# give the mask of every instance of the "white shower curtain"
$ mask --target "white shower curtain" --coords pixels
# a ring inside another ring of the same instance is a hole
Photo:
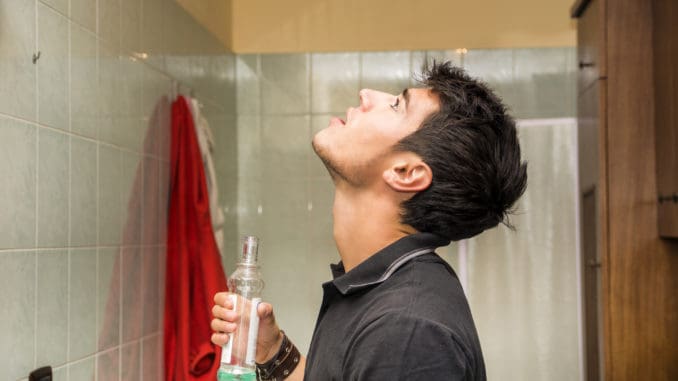
[[[580,379],[580,340],[578,254],[576,187],[577,172],[576,121],[570,118],[560,119],[524,120],[518,122],[523,158],[528,161],[528,189],[517,205],[518,214],[511,219],[517,228],[515,232],[501,226],[470,240],[464,245],[459,245],[458,268],[467,281],[466,289],[479,333],[487,367],[488,380],[559,380],[568,381]]]

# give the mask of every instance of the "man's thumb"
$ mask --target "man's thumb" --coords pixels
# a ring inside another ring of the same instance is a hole
[[[258,304],[257,309],[258,314],[260,319],[260,322],[264,322],[269,324],[275,322],[275,318],[274,318],[272,305],[268,303],[262,302]]]

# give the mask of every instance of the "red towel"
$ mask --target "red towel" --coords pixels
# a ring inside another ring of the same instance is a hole
[[[192,115],[185,99],[181,96],[172,104],[172,127],[170,161],[170,198],[167,239],[167,262],[164,325],[164,356],[166,381],[201,380],[215,380],[220,363],[220,348],[211,343],[211,311],[214,293],[227,290],[226,280],[212,229],[206,180]]]

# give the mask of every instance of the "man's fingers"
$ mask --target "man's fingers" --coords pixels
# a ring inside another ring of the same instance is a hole
[[[218,333],[213,333],[211,337],[211,341],[215,344],[221,346],[225,345],[228,341],[229,339],[229,335],[224,333],[216,332]]]
[[[230,309],[224,308],[218,305],[214,305],[212,309],[212,313],[214,318],[223,320],[231,322],[234,322],[238,320],[238,313]]]
[[[237,324],[235,323],[230,322],[215,318],[211,321],[210,326],[212,330],[218,333],[230,333],[234,332],[237,328]]]
[[[215,294],[213,299],[214,299],[215,304],[232,310],[233,306],[232,301],[230,297],[230,293],[228,292],[220,292]]]

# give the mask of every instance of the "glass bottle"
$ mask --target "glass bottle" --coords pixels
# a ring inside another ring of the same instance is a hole
[[[222,350],[221,365],[217,375],[218,381],[256,381],[256,374],[255,355],[259,320],[257,312],[257,308],[264,285],[257,262],[259,241],[257,237],[251,236],[244,236],[242,242],[242,251],[236,269],[228,280],[229,296],[234,305],[234,309],[240,318],[237,322],[238,326],[236,330],[230,334],[229,340]]]

